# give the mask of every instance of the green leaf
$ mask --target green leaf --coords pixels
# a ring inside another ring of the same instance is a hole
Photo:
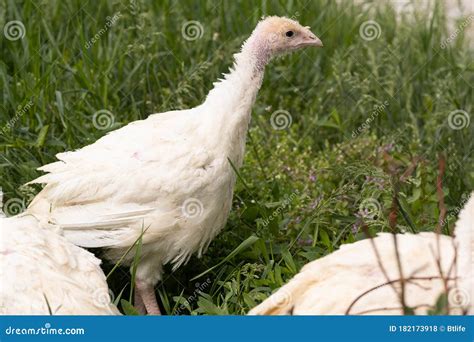
[[[321,238],[321,240],[325,246],[332,249],[332,244],[328,235],[326,231],[324,230],[320,230],[319,234]]]
[[[411,232],[414,233],[418,231],[415,226],[415,225],[409,214],[407,209],[405,208],[408,208],[408,204],[406,202],[403,198],[397,198],[397,202],[399,210],[401,213],[404,219],[410,228]]]
[[[44,145],[47,135],[50,125],[46,125],[42,127],[38,135],[37,142],[36,140],[35,146],[38,148],[44,147],[42,146]]]
[[[116,297],[113,303],[114,303],[114,305],[118,306],[118,305],[120,301],[124,291],[128,285],[126,284],[122,289],[118,295]]]
[[[408,204],[409,203],[413,203],[417,201],[420,198],[421,194],[421,188],[415,188],[411,197],[407,199]]]
[[[253,204],[253,205],[248,206],[243,212],[241,216],[242,218],[251,222],[255,221],[255,220],[259,215],[259,213],[260,209],[258,205]]]
[[[56,104],[59,112],[59,116],[62,124],[65,129],[67,129],[67,126],[64,119],[64,105],[62,95],[63,94],[59,91],[55,91],[56,100]]]
[[[285,262],[286,266],[289,268],[292,273],[297,273],[297,268],[292,256],[290,252],[286,249],[282,251],[282,257]]]
[[[122,263],[130,251],[141,241],[143,234],[147,231],[149,227],[143,230],[143,226],[142,228],[142,232],[135,242],[130,246],[120,258],[114,265],[114,266],[109,272],[106,277],[106,279],[110,279],[109,278],[114,272]]]
[[[271,189],[273,198],[278,200],[280,197],[280,191],[278,182],[273,182],[272,191]]]
[[[448,306],[448,299],[447,294],[443,292],[437,299],[435,306],[433,309],[428,310],[428,314],[431,315],[445,315],[447,310],[446,310]]]
[[[137,243],[136,244],[136,248],[131,270],[131,289],[129,299],[130,303],[132,300],[133,296],[136,277],[136,273],[140,260],[142,248],[142,242],[143,232],[142,232]]]
[[[201,310],[202,311],[207,314],[214,315],[225,315],[226,313],[225,311],[217,306],[210,300],[202,296],[198,298],[198,305]]]
[[[139,313],[138,311],[131,303],[124,299],[121,299],[120,303],[125,314],[131,316],[135,316],[139,315]]]
[[[217,264],[198,275],[192,278],[191,281],[197,279],[210,272],[221,265],[225,263],[241,252],[249,247],[259,240],[260,238],[254,235],[251,235],[230,253],[222,260]]]

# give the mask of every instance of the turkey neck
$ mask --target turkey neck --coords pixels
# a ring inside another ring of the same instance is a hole
[[[231,159],[235,166],[240,167],[242,163],[245,146],[246,137],[251,116],[251,110],[263,80],[265,67],[271,56],[267,41],[260,36],[258,32],[254,32],[243,45],[241,51],[234,55],[234,63],[228,74],[224,75],[224,79],[214,83],[214,87],[208,95],[203,105],[209,113],[209,126],[211,133],[207,130],[211,143],[222,157]]]

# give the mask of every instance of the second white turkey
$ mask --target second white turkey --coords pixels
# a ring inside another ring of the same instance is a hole
[[[27,215],[20,217],[0,218],[0,315],[112,315],[120,313],[112,302],[105,276],[100,266],[101,261],[91,253],[75,245],[68,241],[56,231],[40,228],[38,221],[32,216]]]
[[[456,314],[474,314],[474,256],[474,192],[459,216],[455,230],[455,237],[426,232],[417,234],[380,234],[372,240],[368,239],[341,246],[339,250],[305,265],[297,275],[262,303],[250,311],[250,315],[342,315],[346,314],[357,315],[392,315],[405,313],[402,303],[416,314],[426,314],[433,309],[440,296],[444,293],[448,302],[443,313]],[[398,250],[402,274],[398,264],[396,250]],[[398,249],[394,244],[394,238],[397,239]]]

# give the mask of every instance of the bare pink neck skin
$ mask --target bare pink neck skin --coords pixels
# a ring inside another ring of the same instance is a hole
[[[236,62],[236,67],[242,65],[238,65],[240,61],[246,64],[242,66],[246,68],[252,67],[254,72],[263,72],[271,57],[270,43],[267,37],[263,37],[262,34],[255,30],[252,34],[243,45],[240,53],[235,56]]]
[[[243,45],[241,51],[234,55],[235,62],[229,73],[225,75],[223,79],[214,84],[214,88],[209,92],[204,105],[216,110],[205,111],[210,117],[208,126],[202,126],[205,131],[217,131],[222,132],[216,138],[215,145],[222,150],[222,154],[231,159],[238,168],[242,163],[244,153],[246,136],[251,116],[251,110],[263,80],[264,70],[271,57],[268,41],[261,37],[258,32],[254,32]]]
[[[247,107],[251,107],[262,82],[265,68],[272,56],[269,40],[258,31],[254,31],[250,37],[244,43],[240,51],[234,55],[234,64],[229,73],[224,75],[225,78],[214,84],[214,88],[209,93],[206,99],[206,103],[213,103],[217,106],[234,108],[240,104],[247,103]]]

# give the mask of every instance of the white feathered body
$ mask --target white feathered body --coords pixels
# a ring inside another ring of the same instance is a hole
[[[262,303],[250,311],[250,315],[324,315],[363,314],[378,315],[403,313],[398,295],[387,281],[387,278],[380,267],[371,241],[367,239],[355,243],[343,245],[338,251],[305,265],[297,275]],[[415,314],[426,314],[435,304],[440,295],[446,292],[437,263],[438,257],[444,278],[450,278],[448,285],[450,289],[448,295],[452,314],[461,314],[467,310],[474,314],[473,256],[474,246],[474,196],[472,196],[456,224],[455,239],[450,237],[433,233],[407,234],[397,234],[398,249],[404,278],[413,278],[405,283],[405,295],[406,305],[415,309]],[[395,250],[393,234],[383,233],[372,239],[380,256],[380,262],[399,294],[401,286],[399,270]]]
[[[172,262],[177,267],[188,260],[194,251],[200,255],[208,246],[211,240],[224,226],[231,207],[233,191],[236,177],[229,160],[237,167],[241,167],[252,106],[263,78],[263,70],[258,71],[248,62],[249,56],[241,53],[236,55],[235,69],[216,85],[203,104],[192,109],[151,115],[145,120],[134,122],[103,137],[93,144],[76,151],[58,154],[59,161],[42,167],[46,174],[33,182],[47,184],[26,211],[40,218],[43,224],[53,224],[63,229],[66,237],[75,244],[86,247],[107,247],[109,259],[118,260],[136,242],[143,232],[141,260],[136,276],[154,284],[160,279],[162,263]],[[134,256],[133,250],[124,260],[130,262]]]
[[[100,261],[94,255],[71,243],[54,231],[40,228],[38,220],[31,216],[0,218],[0,315],[102,315],[119,314],[118,310],[111,302],[105,277],[100,267]]]

